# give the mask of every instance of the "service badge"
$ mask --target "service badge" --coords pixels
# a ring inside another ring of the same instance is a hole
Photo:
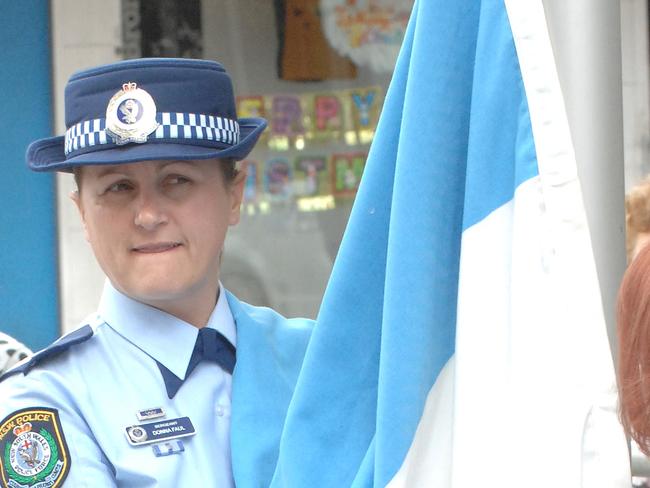
[[[121,89],[109,101],[106,112],[106,132],[116,144],[123,145],[130,142],[141,143],[146,142],[149,135],[156,130],[159,125],[156,120],[156,105],[150,94],[138,87],[135,82],[124,83]]]
[[[43,407],[25,409],[12,413],[0,423],[0,474],[2,481],[2,486],[13,488],[56,488],[62,486],[70,468],[70,461],[68,448],[61,427],[57,410]]]

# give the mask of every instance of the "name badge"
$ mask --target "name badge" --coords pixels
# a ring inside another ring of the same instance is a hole
[[[163,420],[157,422],[153,422],[130,426],[125,429],[126,436],[129,443],[134,446],[139,446],[164,441],[191,436],[196,433],[195,429],[189,417],[182,417],[182,418]]]

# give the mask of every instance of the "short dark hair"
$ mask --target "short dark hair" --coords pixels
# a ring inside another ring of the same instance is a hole
[[[230,158],[224,158],[226,159],[221,159],[219,163],[221,168],[224,181],[227,185],[232,183],[240,173],[240,170],[237,166],[237,160]]]
[[[237,166],[237,161],[232,158],[223,158],[225,159],[220,159],[218,163],[221,170],[225,185],[231,184],[239,174],[241,172]],[[77,191],[81,191],[81,167],[76,165],[73,169],[73,173]]]

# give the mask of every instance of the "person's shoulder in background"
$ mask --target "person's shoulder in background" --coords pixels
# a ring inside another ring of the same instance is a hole
[[[10,336],[1,332],[0,333],[0,376],[19,362],[32,354],[31,350],[21,343]]]

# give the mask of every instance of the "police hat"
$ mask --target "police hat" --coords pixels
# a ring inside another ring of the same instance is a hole
[[[232,83],[228,74],[220,63],[206,60],[148,58],[124,61],[79,72],[71,77],[65,89],[65,117],[67,129],[65,135],[37,140],[29,146],[26,156],[29,167],[35,171],[70,171],[74,166],[129,163],[146,160],[179,160],[224,158],[243,159],[250,152],[266,125],[266,120],[259,118],[237,118]]]

